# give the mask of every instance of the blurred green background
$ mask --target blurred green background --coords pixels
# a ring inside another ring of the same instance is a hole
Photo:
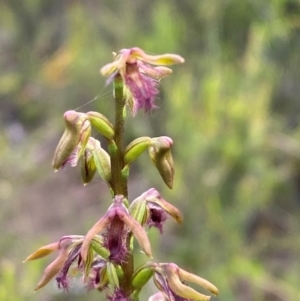
[[[220,296],[211,300],[230,301],[300,301],[299,285],[300,273],[299,255],[300,251],[300,100],[300,4],[298,0],[171,0],[165,1],[101,0],[1,0],[0,5],[0,226],[0,300],[25,301],[55,301],[104,300],[103,296],[93,292],[87,293],[77,281],[73,282],[69,294],[57,290],[54,282],[33,295],[33,289],[50,258],[22,265],[22,260],[39,246],[54,241],[67,234],[84,234],[106,210],[110,201],[106,185],[98,178],[84,188],[81,183],[79,169],[67,168],[55,174],[51,167],[52,155],[64,128],[62,115],[66,110],[78,108],[82,111],[97,110],[108,116],[112,116],[113,105],[110,86],[105,87],[105,79],[99,75],[99,68],[112,60],[112,51],[137,46],[153,54],[171,52],[181,54],[186,60],[185,65],[175,66],[173,75],[162,81],[160,98],[156,101],[160,109],[148,116],[140,115],[127,121],[127,142],[141,135],[155,136],[168,135],[174,139],[174,157],[176,164],[176,180],[172,192],[165,187],[146,155],[142,156],[132,169],[130,180],[130,194],[131,200],[152,186],[158,188],[164,197],[181,209],[186,219],[182,226],[175,225],[170,219],[162,238],[152,229],[149,234],[155,242],[153,247],[156,261],[170,261],[213,282],[220,289]],[[144,292],[143,301],[156,290],[151,282]]]

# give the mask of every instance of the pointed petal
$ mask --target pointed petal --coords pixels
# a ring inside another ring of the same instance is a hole
[[[44,246],[40,248],[36,251],[27,257],[23,262],[26,262],[32,260],[38,259],[44,257],[53,252],[59,249],[59,242],[55,242]]]
[[[171,69],[167,67],[161,66],[156,66],[158,67],[154,67],[155,72],[156,74],[156,78],[155,75],[153,75],[155,79],[159,80],[173,73],[172,69]]]
[[[86,261],[88,250],[90,246],[90,244],[95,235],[100,232],[109,225],[113,217],[113,216],[110,215],[106,213],[102,218],[100,218],[98,222],[89,230],[84,239],[81,249],[81,254],[83,261]]]
[[[158,198],[154,201],[150,200],[150,202],[153,202],[157,204],[163,209],[170,215],[179,223],[182,223],[183,219],[181,212],[174,206],[166,201],[162,198]]]
[[[59,256],[49,265],[47,267],[45,270],[41,279],[34,290],[36,291],[46,285],[62,268],[68,257],[68,250],[66,249],[62,249],[60,252]]]
[[[151,139],[150,137],[142,136],[144,137],[140,137],[132,141],[126,148],[124,152],[124,163],[125,165],[130,164],[135,160],[148,148],[151,143]]]
[[[125,68],[126,64],[127,61],[130,54],[130,49],[122,49],[118,55],[116,55],[114,62],[108,64],[104,66],[100,69],[100,73],[104,76],[108,76],[114,72],[119,69],[119,70]]]
[[[214,294],[214,295],[218,295],[219,293],[218,289],[211,283],[205,279],[198,276],[194,274],[192,274],[180,268],[179,269],[179,276],[181,280],[189,281],[190,282],[197,284],[203,287]]]
[[[119,217],[126,225],[129,229],[131,231],[132,231],[138,242],[147,256],[152,257],[151,246],[147,234],[142,226],[134,219],[124,210],[119,209],[118,208],[117,213]]]
[[[147,64],[140,61],[138,61],[139,70],[144,74],[156,80],[159,80],[171,74],[172,73],[172,69],[162,66],[153,67],[153,66]]]
[[[180,63],[184,63],[184,58],[178,55],[174,54],[153,55],[151,55],[147,54],[139,48],[136,47],[131,49],[131,56],[151,64],[158,65],[170,65]]]
[[[137,222],[143,226],[144,226],[148,218],[149,214],[146,205],[146,200],[145,200],[140,197],[131,202],[129,209],[130,214]]]
[[[87,254],[84,266],[84,281],[85,283],[87,279],[93,262],[94,254],[93,249],[91,248],[89,248],[87,252]]]
[[[173,276],[167,277],[168,283],[169,286],[174,293],[184,298],[189,299],[201,301],[205,301],[210,300],[211,297],[200,293],[190,287],[189,287],[185,285],[180,281],[179,277],[176,277],[176,275],[171,275]]]

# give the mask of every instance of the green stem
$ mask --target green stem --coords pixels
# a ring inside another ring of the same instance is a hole
[[[114,195],[120,194],[127,198],[128,198],[128,194],[127,179],[122,174],[122,170],[124,166],[123,158],[124,144],[124,114],[125,100],[123,90],[124,86],[123,81],[120,75],[117,75],[114,80],[114,87],[115,109],[115,138],[114,140],[116,148],[110,153],[111,157],[111,175],[112,173],[111,185]],[[124,280],[120,284],[123,291],[129,295],[132,293],[132,278],[134,267],[133,256],[131,252],[129,251],[127,261],[121,265],[124,273]],[[127,238],[127,244],[128,250],[130,250],[130,234]]]
[[[126,199],[128,195],[127,186],[127,180],[122,176],[123,162],[124,126],[124,119],[123,112],[125,104],[125,101],[123,93],[123,82],[121,76],[116,76],[114,83],[115,112],[115,138],[114,140],[116,147],[111,153],[111,169],[112,177],[111,184],[114,195],[118,194],[122,194]]]

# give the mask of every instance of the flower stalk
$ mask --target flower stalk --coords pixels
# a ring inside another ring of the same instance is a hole
[[[117,75],[114,80],[113,93],[115,102],[115,141],[116,149],[110,152],[111,160],[111,171],[112,181],[111,179],[112,186],[112,190],[114,195],[124,195],[127,199],[128,195],[127,179],[123,177],[122,171],[124,164],[123,154],[124,140],[124,130],[125,118],[124,113],[125,105],[126,101],[124,97],[124,84],[122,79],[120,75]],[[122,285],[125,292],[129,295],[131,292],[131,280],[134,269],[133,259],[133,255],[129,252],[127,255],[127,260],[122,263],[122,268],[125,276]],[[126,246],[129,250],[130,242],[130,237],[129,234],[126,238]]]
[[[115,103],[115,122],[114,126],[115,130],[115,138],[114,140],[115,144],[115,148],[110,150],[111,162],[112,188],[114,195],[120,194],[127,198],[128,196],[127,180],[122,176],[123,162],[123,156],[124,134],[124,126],[125,122],[124,109],[125,105],[124,92],[124,85],[121,76],[117,75],[114,80],[114,92],[113,92]]]

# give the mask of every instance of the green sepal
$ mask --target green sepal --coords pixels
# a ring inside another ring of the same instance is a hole
[[[148,210],[147,212],[146,200],[141,198],[137,198],[130,204],[129,211],[130,215],[138,222],[143,226],[144,226],[146,219],[147,221]]]
[[[92,266],[94,255],[93,249],[89,247],[86,259],[84,266],[84,279],[87,279],[90,271],[91,266]]]
[[[101,145],[99,141],[93,138],[92,137],[91,146],[91,150],[96,168],[100,176],[105,182],[109,183],[111,179],[111,168],[110,157],[108,153],[103,149],[102,150]]]
[[[116,287],[119,288],[119,281],[117,273],[115,266],[111,262],[107,262],[107,275],[109,283],[112,287]]]
[[[118,279],[122,280],[124,277],[124,273],[122,267],[119,265],[117,265],[115,266],[118,278]]]
[[[107,274],[107,269],[106,264],[104,267],[100,269],[99,273],[99,277],[100,281],[98,285],[97,284],[97,288],[100,292],[101,291],[106,288],[109,282]]]
[[[163,180],[167,186],[171,189],[173,188],[174,170],[174,164],[172,156],[171,149],[173,143],[172,139],[166,136],[152,138],[152,143],[148,150],[150,158],[159,172]]]
[[[130,295],[130,299],[134,301],[139,301],[139,297],[141,290],[141,289],[137,290],[134,290],[132,294]]]
[[[95,252],[103,258],[106,259],[110,256],[110,251],[106,248],[99,244],[99,242],[93,241],[91,242],[91,246]]]

